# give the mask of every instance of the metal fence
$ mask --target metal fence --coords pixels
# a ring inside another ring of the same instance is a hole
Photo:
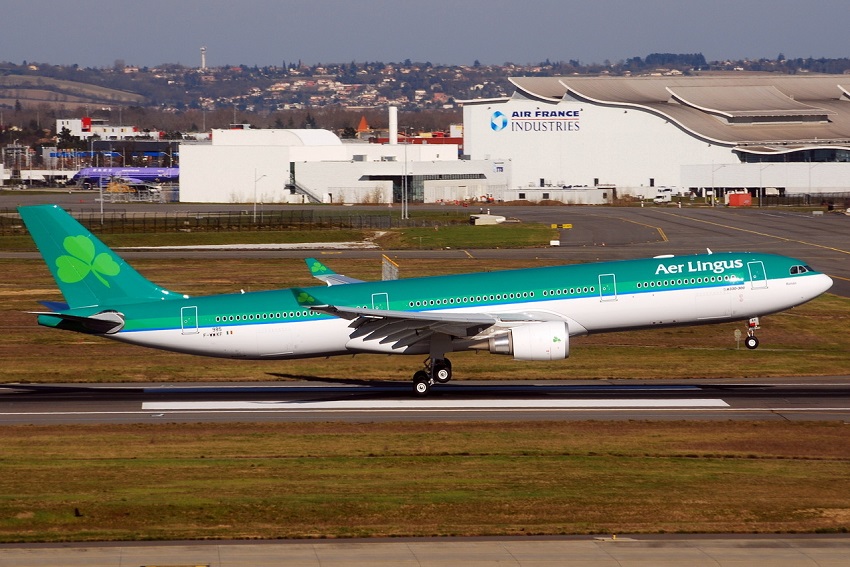
[[[144,212],[112,210],[102,212],[92,209],[68,211],[82,224],[95,233],[107,234],[126,233],[210,232],[335,230],[349,229],[362,230],[384,230],[392,228],[457,224],[464,224],[469,221],[456,218],[447,218],[437,221],[432,218],[405,219],[387,214],[329,214],[323,211],[301,209],[295,210],[258,210],[255,214],[252,210],[216,212]],[[27,231],[17,211],[13,209],[0,209],[0,236],[25,235]]]

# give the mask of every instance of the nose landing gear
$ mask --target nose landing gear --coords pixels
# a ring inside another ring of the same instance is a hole
[[[747,349],[756,349],[759,345],[759,341],[755,334],[756,330],[760,329],[758,316],[748,320],[747,336],[744,342]]]

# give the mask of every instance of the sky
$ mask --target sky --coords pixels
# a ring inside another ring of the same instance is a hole
[[[29,0],[0,6],[0,61],[107,67],[118,62],[148,68],[168,62],[200,67],[200,47],[207,47],[207,66],[237,65],[266,66],[301,61],[305,64],[363,62],[430,62],[435,65],[484,64],[533,64],[545,61],[615,62],[652,53],[702,53],[708,61],[753,58],[831,58],[850,57],[850,43],[845,39],[850,18],[850,0],[584,0],[420,0],[416,2],[377,0],[115,0],[108,2],[101,0]]]

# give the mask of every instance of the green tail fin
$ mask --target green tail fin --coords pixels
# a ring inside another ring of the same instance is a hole
[[[147,280],[66,212],[54,204],[19,207],[19,212],[28,230],[58,285],[70,308],[125,304],[157,300],[177,299],[181,297]]]

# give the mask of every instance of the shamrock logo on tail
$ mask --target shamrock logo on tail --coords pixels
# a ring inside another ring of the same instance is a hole
[[[65,283],[76,283],[82,280],[91,272],[106,288],[111,286],[104,276],[115,277],[120,271],[120,266],[105,252],[95,255],[95,248],[93,242],[84,235],[74,237],[69,236],[64,239],[63,246],[68,255],[59,256],[56,261],[59,279]]]

